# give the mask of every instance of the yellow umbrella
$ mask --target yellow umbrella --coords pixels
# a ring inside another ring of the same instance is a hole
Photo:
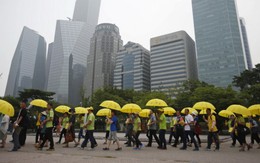
[[[164,114],[168,115],[172,115],[177,112],[176,111],[174,108],[170,107],[165,107],[164,109],[163,107],[164,113]]]
[[[206,109],[204,109],[200,111],[199,114],[202,115],[206,115],[207,113],[206,114]],[[215,114],[217,113],[213,110],[211,110],[211,113]]]
[[[0,113],[5,114],[11,117],[15,116],[14,115],[14,109],[12,105],[8,102],[4,100],[1,100],[0,98]]]
[[[61,105],[55,108],[55,110],[56,112],[63,113],[69,112],[70,108],[70,107],[63,105]]]
[[[122,107],[121,112],[126,113],[138,113],[142,110],[140,106],[136,104],[132,103],[128,104],[127,104]]]
[[[143,109],[141,110],[143,111],[139,112],[139,116],[144,118],[148,118],[150,114],[151,110],[149,109]]]
[[[212,104],[208,102],[202,101],[203,102],[198,102],[194,104],[193,108],[199,110],[203,110],[209,108],[212,110],[216,110],[217,109],[213,106],[215,105],[212,105]]]
[[[227,110],[222,110],[217,114],[220,116],[225,118],[229,118],[232,114],[234,116],[236,115],[232,112]]]
[[[188,109],[189,110],[189,114],[193,113],[191,112],[196,112],[197,115],[198,113],[199,112],[195,109],[190,107],[185,107],[187,108],[183,108],[181,111],[182,114],[185,114],[185,110]]]
[[[251,106],[247,109],[252,113],[250,114],[259,115],[260,115],[260,104],[256,104]]]
[[[88,113],[88,112],[87,108],[81,107],[76,107],[75,110],[75,114],[84,114]]]
[[[241,105],[230,105],[226,110],[233,112],[233,113],[242,115],[247,116],[251,115],[250,111],[245,107]]]
[[[149,100],[146,104],[146,106],[159,107],[167,107],[168,106],[166,102],[160,99],[153,99]]]
[[[100,105],[100,106],[114,110],[121,111],[121,108],[119,104],[111,100],[105,100],[107,101],[103,101]]]
[[[36,100],[32,100],[30,103],[30,105],[36,106],[44,108],[47,108],[47,102],[41,99],[34,99]]]
[[[111,110],[106,108],[102,108],[104,109],[100,109],[96,114],[96,116],[106,116],[110,117],[111,115]]]

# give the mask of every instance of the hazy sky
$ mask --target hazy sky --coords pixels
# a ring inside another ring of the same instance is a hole
[[[149,50],[149,42],[151,37],[174,32],[180,30],[185,30],[194,40],[194,32],[191,3],[191,0],[102,0],[99,19],[99,23],[114,23],[119,27],[121,36],[125,44],[128,41],[136,42],[141,44]],[[74,8],[75,0],[0,0],[0,15],[2,15],[0,29],[0,74],[3,73],[0,79],[0,96],[4,95],[7,80],[12,58],[20,36],[23,26],[26,26],[36,31],[46,39],[47,43],[53,42],[56,23],[56,19],[66,19],[66,17],[72,17]],[[260,27],[260,20],[258,16],[260,16],[260,0],[237,0],[239,16],[245,18],[249,41],[253,64],[260,63]]]

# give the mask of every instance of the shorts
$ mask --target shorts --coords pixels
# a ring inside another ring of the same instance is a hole
[[[117,131],[110,131],[109,134],[108,140],[119,141],[118,137],[117,136]]]

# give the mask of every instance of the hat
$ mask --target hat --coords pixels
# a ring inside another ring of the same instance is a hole
[[[92,110],[93,111],[94,110],[93,107],[90,107],[86,110]]]
[[[197,112],[194,111],[190,114],[197,116]]]
[[[41,114],[46,116],[47,115],[46,111],[42,111],[44,112],[41,112]]]

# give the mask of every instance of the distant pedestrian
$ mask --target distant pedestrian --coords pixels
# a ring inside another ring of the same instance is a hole
[[[161,149],[166,150],[167,148],[166,137],[165,139],[166,129],[167,129],[166,126],[166,118],[164,114],[164,110],[162,109],[158,109],[158,113],[157,120],[159,124],[159,134],[160,146],[159,144],[158,149]]]
[[[155,114],[154,114],[152,110],[150,112],[148,123],[147,125],[149,129],[149,141],[147,145],[146,146],[146,147],[150,147],[152,146],[152,142],[153,138],[153,136],[156,141],[158,145],[159,146],[160,146],[160,142],[159,139],[156,134],[157,132],[157,127],[156,123],[157,123]]]
[[[2,146],[1,144],[0,148],[4,148],[6,143],[8,129],[9,127],[10,118],[9,116],[5,114],[6,115],[2,115],[2,120],[0,122],[0,140],[2,140]]]
[[[194,136],[196,136],[198,143],[199,147],[201,147],[201,140],[199,135],[201,134],[201,127],[199,123],[199,118],[197,114],[197,112],[192,112],[191,115],[193,116],[194,120],[194,126],[193,124],[194,128],[192,130],[194,134]]]
[[[109,116],[107,116],[105,120],[105,126],[106,130],[105,141],[103,144],[107,144],[107,142],[109,135],[110,129]]]
[[[258,149],[260,149],[260,139],[258,134],[259,130],[259,127],[257,122],[250,116],[248,118],[250,124],[251,136],[251,140],[250,147],[252,148],[255,140],[258,145]]]
[[[78,134],[78,143],[80,143],[81,138],[84,138],[84,133],[83,135],[84,131],[84,118],[85,114],[80,114],[78,118],[78,122],[80,126],[80,130]]]
[[[172,116],[170,122],[170,133],[168,143],[170,146],[172,142],[172,137],[176,138],[175,137],[175,129],[174,125],[175,121],[175,117]]]
[[[184,120],[180,113],[180,111],[176,111],[176,115],[174,125],[176,131],[175,134],[175,140],[173,145],[171,146],[176,147],[177,147],[178,141],[179,143],[179,138],[181,139],[180,141],[184,139],[183,137],[184,135]]]
[[[63,136],[64,136],[64,140],[65,138],[69,124],[69,121],[68,112],[65,112],[63,115],[63,117],[61,121],[62,123],[62,129],[60,135],[58,143],[57,141],[56,144],[60,144]],[[64,143],[62,144],[65,144],[65,140]]]
[[[135,112],[134,117],[134,126],[133,130],[134,132],[134,136],[136,147],[133,149],[137,150],[141,149],[143,146],[143,145],[139,139],[139,136],[141,132],[141,120],[137,112],[136,114]]]
[[[243,116],[239,114],[237,114],[236,125],[236,129],[239,141],[242,143],[242,147],[238,150],[241,151],[245,151],[245,148],[246,146],[249,151],[251,147],[246,141],[246,133],[245,128],[246,130],[246,125],[245,120]]]

